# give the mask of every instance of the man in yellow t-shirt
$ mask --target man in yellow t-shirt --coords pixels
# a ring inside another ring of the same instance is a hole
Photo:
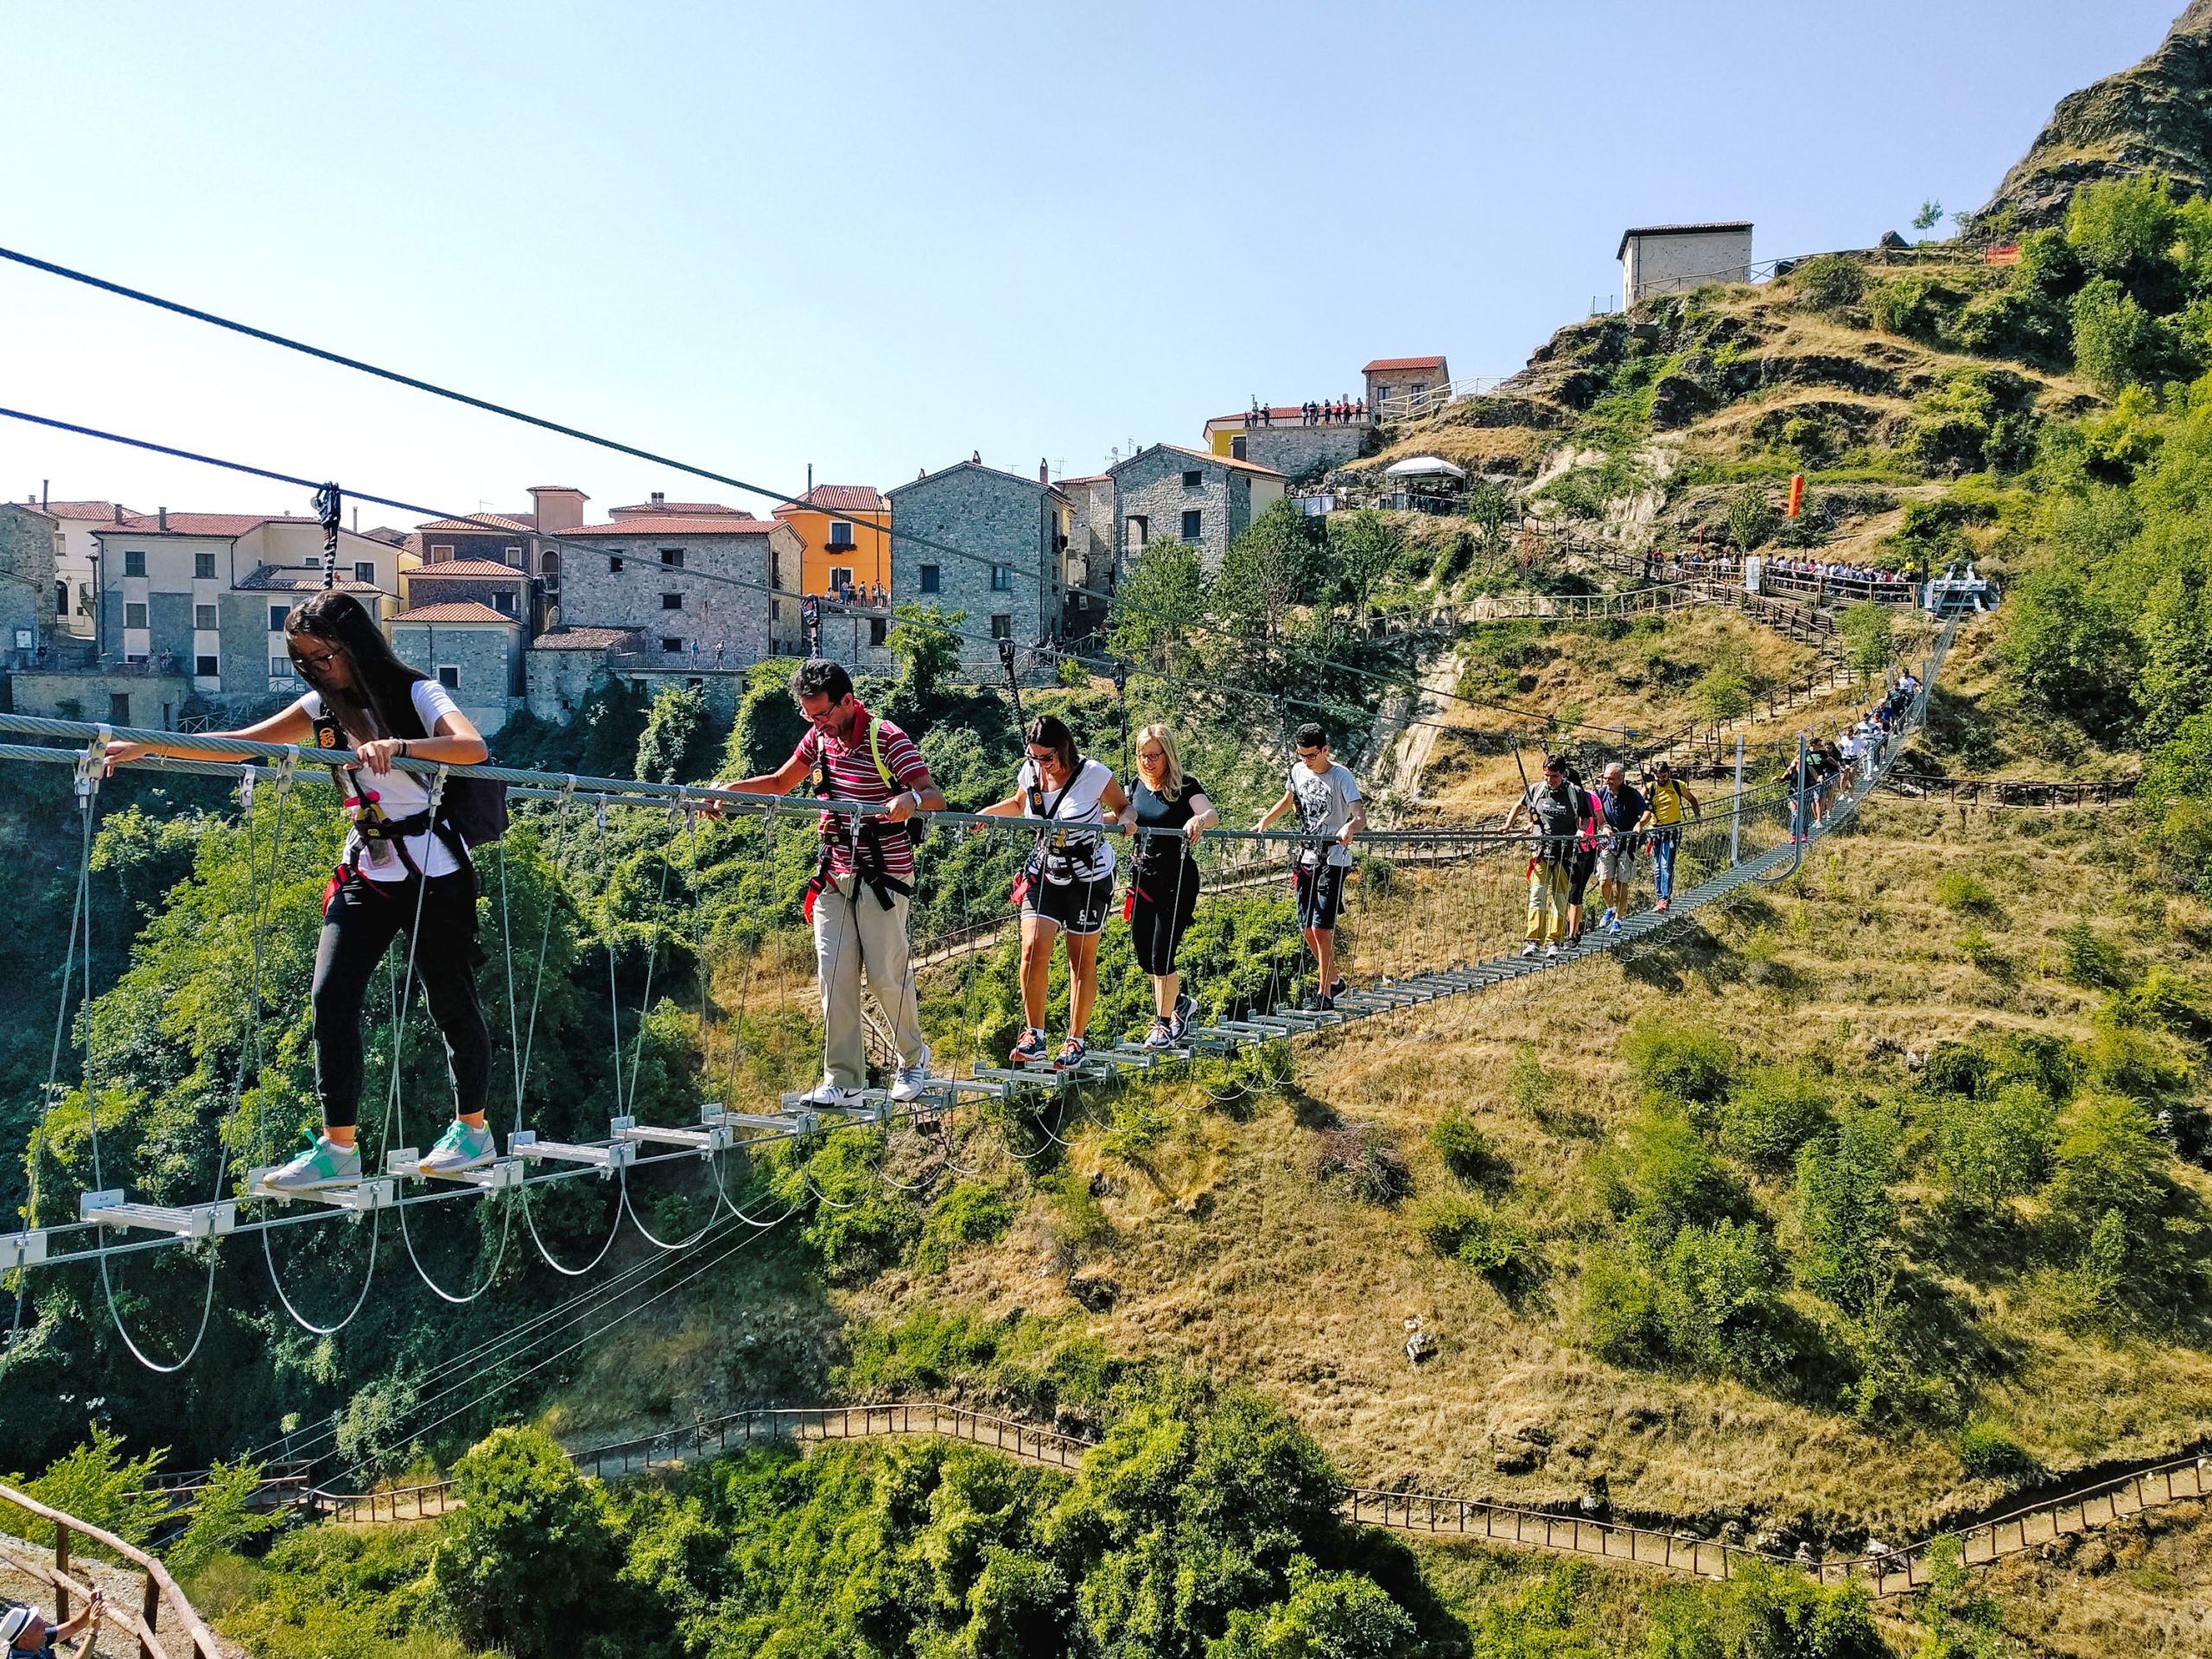
[[[1663,913],[1670,908],[1676,851],[1684,823],[1689,818],[1702,819],[1701,804],[1681,781],[1674,777],[1669,763],[1662,760],[1656,765],[1643,826],[1650,829],[1656,897],[1654,910]]]

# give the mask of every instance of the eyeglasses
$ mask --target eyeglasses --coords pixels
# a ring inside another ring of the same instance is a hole
[[[1028,757],[1031,760],[1041,763],[1058,760],[1057,750],[1048,749],[1041,751],[1033,748],[1027,751]]]
[[[1163,750],[1154,749],[1139,751],[1137,758],[1141,762],[1164,762],[1166,757]]]
[[[295,646],[292,652],[295,661],[302,666],[312,669],[316,668],[337,658],[341,653],[335,648],[318,652],[310,652]]]
[[[1327,751],[1321,749],[1301,749],[1296,750],[1297,757],[1301,760],[1311,760],[1321,757]]]

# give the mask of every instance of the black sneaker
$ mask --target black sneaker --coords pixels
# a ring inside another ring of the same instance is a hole
[[[1344,994],[1347,988],[1347,982],[1343,976],[1338,976],[1332,980],[1326,995],[1332,999]]]
[[[1335,1011],[1335,1003],[1332,995],[1316,995],[1307,1000],[1304,1006],[1304,1011],[1307,1013],[1324,1013]]]
[[[1179,1041],[1185,1033],[1197,1012],[1195,1000],[1186,993],[1179,993],[1170,1024],[1173,1039]]]
[[[1045,1033],[1038,1028],[1025,1028],[1021,1037],[1010,1052],[1010,1063],[1015,1065],[1042,1061],[1047,1058],[1048,1052]]]

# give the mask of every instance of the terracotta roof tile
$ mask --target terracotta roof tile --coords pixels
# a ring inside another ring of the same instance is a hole
[[[410,579],[452,577],[456,578],[486,578],[503,577],[518,580],[526,579],[526,573],[518,568],[494,561],[477,559],[448,559],[429,562],[416,567],[410,572]]]
[[[104,526],[106,534],[125,534],[136,537],[160,535],[198,536],[236,538],[264,523],[315,524],[316,520],[277,515],[211,513],[173,512],[167,514],[167,527],[163,528],[159,514],[125,513],[124,524]],[[102,529],[95,528],[94,535],[103,534]]]
[[[1442,355],[1376,359],[1365,365],[1363,373],[1404,371],[1442,367],[1446,360]]]
[[[638,630],[613,627],[580,626],[556,628],[541,634],[531,643],[531,650],[581,651],[597,651],[625,645],[638,638]]]
[[[117,516],[118,504],[108,501],[85,500],[81,501],[51,501],[32,504],[54,518],[73,521],[95,520],[112,523]],[[123,509],[124,517],[128,519],[135,516],[127,509]]]
[[[687,516],[690,515],[748,518],[755,517],[750,512],[718,503],[704,502],[671,502],[663,500],[615,507],[609,510],[610,518],[620,519],[645,517]]]
[[[235,582],[234,587],[241,591],[309,592],[320,590],[323,585],[321,573],[292,575],[282,568],[264,565]],[[340,589],[355,594],[378,594],[384,591],[372,584],[360,582],[348,577],[339,580],[334,585]]]
[[[750,516],[719,518],[704,516],[667,515],[639,517],[604,524],[579,526],[560,532],[560,538],[691,537],[732,535],[767,535],[781,526],[779,521],[754,518]]]
[[[874,512],[883,511],[887,504],[874,486],[826,484],[817,486],[799,498],[797,504],[784,504],[774,509],[779,514],[804,507],[832,512]]]
[[[418,607],[398,613],[391,619],[391,626],[404,623],[495,623],[518,626],[518,620],[491,607],[473,601],[438,603]]]
[[[423,524],[416,528],[423,532],[493,534],[503,532],[526,534],[534,533],[534,526],[530,523],[512,516],[485,513],[468,518],[449,518]]]

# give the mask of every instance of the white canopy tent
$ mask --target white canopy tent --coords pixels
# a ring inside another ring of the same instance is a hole
[[[1466,476],[1465,470],[1437,456],[1420,456],[1407,459],[1395,463],[1384,469],[1384,476],[1402,479],[1448,479],[1464,481]]]

